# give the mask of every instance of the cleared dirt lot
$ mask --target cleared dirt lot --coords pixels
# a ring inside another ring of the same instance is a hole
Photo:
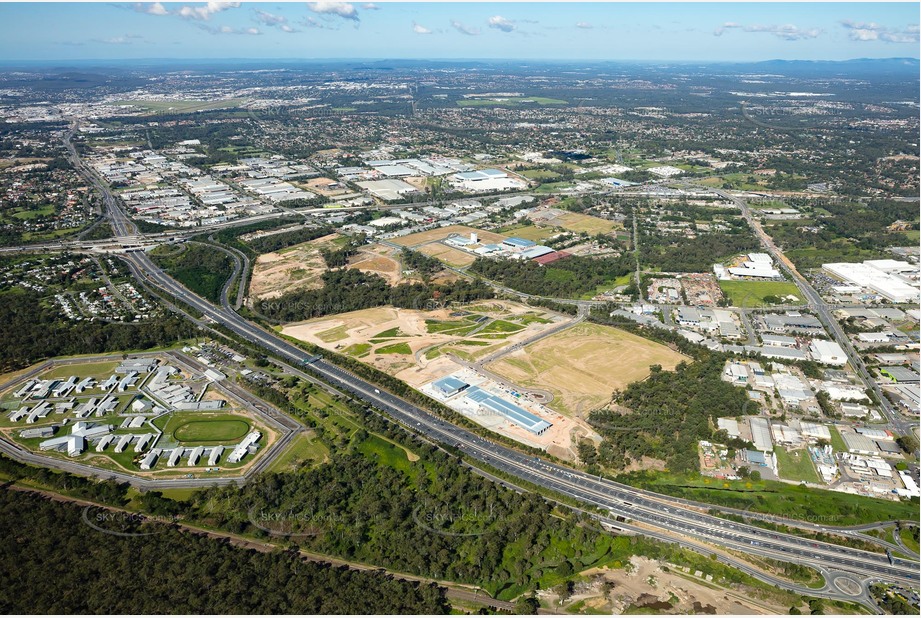
[[[454,225],[415,233],[393,239],[393,242],[405,246],[412,247],[435,241],[443,240],[454,234],[469,236],[470,232],[477,233],[481,242],[492,243],[501,243],[506,237],[496,233],[460,225]]]
[[[632,382],[647,378],[651,364],[658,364],[668,371],[687,358],[665,346],[615,328],[594,324],[582,323],[536,342],[488,365],[488,369],[513,382],[529,387],[546,389],[553,393],[554,399],[550,407],[566,414],[582,417],[609,401],[613,392]]]
[[[321,250],[336,248],[344,239],[337,234],[333,234],[276,252],[260,255],[255,262],[249,292],[251,297],[258,300],[277,298],[286,292],[296,289],[316,289],[322,287],[322,275],[327,269]],[[402,275],[402,266],[398,250],[384,245],[375,244],[362,247],[349,261],[348,268],[379,275],[387,280],[390,286],[413,280]],[[448,271],[435,278],[436,283],[448,283],[456,280],[458,276]]]
[[[453,267],[464,267],[473,263],[476,257],[472,254],[462,250],[450,247],[438,242],[434,242],[423,246],[418,249],[421,253],[438,259]]]
[[[341,237],[337,234],[332,234],[314,240],[287,248],[281,251],[261,255],[255,260],[249,290],[250,297],[258,300],[275,298],[292,289],[314,289],[322,287],[321,277],[327,268],[321,254],[322,250],[337,247],[336,241]]]
[[[624,227],[621,223],[606,219],[574,212],[570,212],[555,208],[548,208],[535,211],[528,216],[537,225],[559,227],[574,232],[585,232],[593,235],[600,233],[606,234]]]
[[[664,570],[661,562],[642,557],[630,557],[631,569],[594,568],[581,573],[588,581],[578,585],[575,593],[565,602],[568,608],[580,607],[582,611],[570,613],[627,614],[711,615],[750,615],[785,614],[789,608],[779,603],[777,599],[767,598],[742,586],[732,589],[716,585],[706,580],[706,572],[695,577],[695,572],[673,565]],[[539,596],[549,604],[556,606],[557,597],[552,591],[540,591]],[[604,583],[611,585],[612,592],[605,594]]]

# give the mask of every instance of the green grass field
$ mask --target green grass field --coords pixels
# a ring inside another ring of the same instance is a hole
[[[843,453],[847,453],[848,451],[847,447],[844,441],[836,427],[832,425],[828,425],[831,438],[830,441],[832,447],[835,452]]]
[[[358,344],[354,344],[342,350],[343,354],[360,358],[368,355],[372,347],[371,343],[362,343]]]
[[[719,505],[782,516],[834,526],[845,526],[889,520],[917,520],[918,506],[907,501],[892,501],[861,496],[768,480],[756,481],[749,480],[723,481],[700,476],[683,476],[664,473],[637,472],[617,479],[632,485],[678,497]]]
[[[329,449],[311,432],[299,434],[285,450],[271,464],[267,469],[266,473],[279,473],[296,469],[298,465],[309,460],[317,463],[325,461],[329,453]]]
[[[71,376],[77,376],[81,378],[93,376],[97,378],[106,379],[113,373],[115,368],[120,364],[120,361],[107,361],[109,362],[88,363],[58,366],[41,375],[41,379],[58,379],[67,378]]]
[[[402,342],[400,343],[396,343],[379,347],[374,351],[378,354],[397,354],[410,355],[412,352],[408,343]]]
[[[502,228],[500,232],[504,235],[521,238],[538,242],[553,235],[559,231],[551,227],[541,227],[534,225],[517,225],[506,228]]]
[[[763,299],[768,296],[774,296],[782,298],[788,295],[796,296],[801,303],[805,299],[795,284],[788,282],[731,281],[719,281],[720,288],[730,300],[733,307],[753,307],[770,305]]]
[[[788,480],[799,481],[803,481],[811,483],[820,483],[819,477],[808,453],[805,449],[791,452],[779,446],[774,451],[778,461],[778,471],[781,478]]]
[[[226,420],[196,420],[188,421],[176,427],[172,432],[173,437],[181,443],[200,442],[218,442],[238,440],[242,438],[248,433],[250,426],[246,421],[225,419]]]

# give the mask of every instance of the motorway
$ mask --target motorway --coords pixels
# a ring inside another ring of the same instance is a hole
[[[808,594],[851,600],[866,599],[866,584],[872,580],[896,581],[918,586],[918,562],[895,558],[891,562],[883,555],[802,538],[710,516],[671,498],[628,487],[517,451],[489,441],[394,396],[320,358],[308,355],[301,349],[246,320],[227,307],[227,297],[223,295],[225,307],[216,307],[187,290],[159,269],[143,251],[130,251],[122,255],[135,277],[164,291],[247,340],[315,374],[328,383],[350,393],[420,435],[455,448],[472,460],[485,464],[508,476],[577,502],[595,506],[603,514],[595,516],[623,529],[672,542],[706,553],[714,546],[762,557],[813,566],[828,576],[843,573],[860,582],[861,593],[857,595],[835,592],[830,583],[820,591],[799,587],[759,572],[753,574],[778,586]],[[117,237],[133,235],[137,232],[109,192],[101,187],[106,198],[107,213]],[[752,569],[725,555],[722,560],[748,572]],[[814,291],[809,300],[821,309],[821,300]]]
[[[316,374],[325,381],[354,395],[412,430],[440,443],[453,446],[468,456],[523,481],[583,503],[594,505],[615,516],[670,533],[670,539],[688,538],[755,555],[812,565],[829,572],[849,571],[859,578],[874,577],[917,585],[918,563],[896,558],[893,564],[883,555],[805,539],[714,517],[680,505],[669,499],[602,479],[535,457],[526,455],[487,440],[435,416],[317,357],[309,355],[299,348],[249,322],[233,312],[213,305],[190,292],[164,273],[142,252],[131,252],[124,256],[134,274],[143,278],[244,338]]]

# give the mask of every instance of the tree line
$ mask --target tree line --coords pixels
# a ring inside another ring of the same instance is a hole
[[[626,255],[615,258],[611,257],[595,258],[580,256],[568,256],[556,261],[549,265],[543,266],[531,260],[502,260],[478,257],[470,267],[470,271],[526,294],[564,298],[577,298],[632,271],[632,258]]]
[[[0,293],[0,324],[5,325],[0,331],[0,372],[14,371],[49,357],[74,354],[86,354],[145,349],[167,345],[196,335],[197,326],[175,316],[156,317],[145,323],[74,322],[62,316],[60,310],[46,303],[44,295],[34,291],[17,288]]]

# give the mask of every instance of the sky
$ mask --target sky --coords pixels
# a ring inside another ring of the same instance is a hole
[[[392,2],[301,2],[115,3],[111,2],[21,3],[2,1],[0,5],[0,61],[163,58],[194,59],[242,58],[315,59],[505,59],[686,61],[833,60],[919,56],[919,6],[918,2],[716,3],[516,2],[502,3]]]

